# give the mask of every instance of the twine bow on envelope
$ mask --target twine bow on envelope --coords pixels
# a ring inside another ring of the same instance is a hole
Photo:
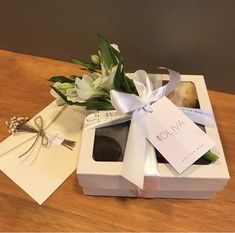
[[[145,163],[147,154],[146,148],[152,148],[148,146],[149,142],[146,140],[147,134],[146,119],[146,115],[152,112],[151,104],[155,102],[162,97],[167,95],[174,90],[181,80],[180,78],[180,74],[171,70],[167,69],[170,75],[170,81],[165,85],[157,89],[153,90],[153,85],[146,72],[142,70],[135,72],[132,77],[137,90],[139,96],[133,94],[129,94],[120,92],[113,90],[112,89],[110,93],[111,97],[111,102],[120,115],[126,114],[132,112],[131,121],[127,142],[124,157],[122,170],[121,175],[137,186],[138,188],[143,189],[144,187],[144,173]],[[158,176],[157,166],[154,163],[152,170],[152,176]],[[165,69],[164,67],[159,69]]]
[[[48,135],[45,130],[43,118],[39,115],[34,118],[34,123],[35,127],[31,126],[26,125],[28,124],[22,125],[25,126],[21,128],[20,127],[18,131],[25,132],[33,133],[37,133],[36,139],[34,141],[30,147],[22,154],[18,157],[20,158],[27,154],[33,148],[40,137],[41,137],[41,145],[46,147],[49,146],[51,141],[48,137]],[[72,150],[76,143],[75,141],[70,140],[62,138],[61,139],[61,145],[62,145],[71,150]]]
[[[28,141],[34,138],[34,140],[29,148],[21,154],[17,156],[19,159],[34,149],[35,145],[41,137],[41,141],[40,146],[43,145],[41,146],[49,147],[53,141],[53,140],[57,139],[57,144],[59,140],[59,142],[58,146],[60,144],[71,150],[72,150],[76,143],[75,141],[66,139],[65,139],[60,131],[60,136],[56,135],[59,134],[54,135],[46,131],[46,130],[50,124],[51,125],[59,116],[65,110],[67,106],[65,106],[60,109],[59,107],[55,115],[48,115],[49,121],[48,118],[46,122],[45,123],[41,115],[36,116],[31,120],[34,124],[34,126],[31,124],[27,122],[22,122],[22,125],[20,122],[16,122],[14,129],[11,133],[13,134],[17,132],[24,132],[28,134],[24,135],[21,135],[21,137],[16,139],[17,143],[13,143],[13,147],[6,150],[3,150],[1,154],[0,152],[0,157],[4,155],[22,145]],[[17,117],[13,117],[13,122],[7,122],[9,128],[10,124],[14,124],[14,120],[17,121]],[[36,160],[37,156],[32,160],[31,165]],[[35,134],[33,135],[35,136],[30,136],[31,133]]]

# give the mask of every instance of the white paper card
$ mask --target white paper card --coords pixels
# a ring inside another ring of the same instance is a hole
[[[176,170],[179,173],[181,173],[191,165],[198,159],[213,147],[215,144],[211,138],[205,133],[196,125],[184,114],[167,98],[163,97],[158,101],[152,105],[151,105],[153,112],[147,114],[146,122],[148,131],[148,139],[154,146],[167,160]]]
[[[61,145],[48,148],[40,145],[40,139],[31,151],[21,158],[17,158],[30,147],[36,136],[30,133],[20,133],[13,136],[9,136],[7,139],[0,143],[0,169],[11,179],[40,204],[42,204],[65,180],[72,172],[76,169],[81,135],[81,130],[84,117],[84,110],[76,106],[69,106],[64,110],[60,107],[57,106],[56,102],[53,102],[39,113],[47,124],[51,122],[46,131],[50,132],[57,131],[64,133],[65,139],[76,141],[77,142],[75,147],[72,151]]]

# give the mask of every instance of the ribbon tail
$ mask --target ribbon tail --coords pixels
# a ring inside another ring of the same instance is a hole
[[[124,157],[123,165],[121,175],[141,189],[143,189],[144,185],[144,175],[146,155],[146,135],[147,131],[145,121],[146,116],[146,112],[141,109],[142,110],[136,110],[133,114],[129,131],[126,147]]]
[[[168,71],[169,73],[170,78],[168,83],[165,85],[153,91],[157,96],[157,99],[159,99],[164,96],[166,96],[171,92],[180,84],[181,80],[180,74],[177,72],[163,67],[159,67],[159,69],[164,69]]]
[[[215,120],[213,114],[211,112],[199,109],[192,108],[180,107],[178,108],[186,115],[195,123],[197,123],[206,126],[206,127],[215,128],[216,126]]]
[[[170,79],[168,83],[166,85],[165,96],[166,96],[171,92],[180,84],[181,80],[180,74],[178,72],[168,69],[167,69],[169,73],[170,77]],[[167,68],[162,68],[165,69]]]
[[[158,170],[158,164],[156,156],[155,149],[152,145],[147,139],[146,142],[146,157],[144,173],[145,174],[144,181],[144,186],[142,190],[138,188],[137,189],[137,196],[147,198],[152,198],[156,197],[156,195],[159,189],[160,185],[160,174]]]

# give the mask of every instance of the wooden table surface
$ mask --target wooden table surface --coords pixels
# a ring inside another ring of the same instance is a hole
[[[235,231],[235,116],[235,96],[213,91],[209,91],[210,96],[228,165],[231,178],[225,188],[210,200],[188,200],[166,199],[150,199],[84,196],[81,189],[77,184],[75,171],[41,207],[33,200],[4,174],[0,171],[0,231],[116,231],[203,231],[209,231],[213,232],[222,231]],[[0,50],[0,142],[9,135],[4,122],[14,115],[33,116],[50,103],[53,99],[49,92],[50,83],[46,80],[55,75],[78,75],[82,72],[77,65],[63,62]]]

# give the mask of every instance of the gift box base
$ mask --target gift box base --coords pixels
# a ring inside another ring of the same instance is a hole
[[[185,199],[211,199],[215,193],[214,191],[158,191],[154,197],[152,198],[166,198]],[[140,196],[139,196],[137,191],[133,190],[121,190],[103,189],[87,187],[83,187],[83,193],[86,195],[105,196],[110,196],[129,197],[142,197]]]
[[[135,185],[131,182],[127,180],[122,176],[123,160],[104,160],[100,157],[97,159],[94,155],[94,143],[96,135],[103,135],[98,133],[99,129],[84,129],[82,135],[81,147],[77,173],[79,185],[82,187],[85,195],[108,196],[138,197],[163,198],[205,199],[211,199],[215,193],[221,191],[230,178],[217,127],[205,127],[205,132],[214,140],[216,145],[211,151],[219,156],[219,160],[214,163],[204,164],[193,164],[181,174],[177,173],[170,164],[158,161],[159,157],[153,150],[149,150],[146,158],[145,165],[154,163],[160,176],[156,176],[152,183],[151,173],[146,168],[144,182],[145,183],[142,195],[138,193]],[[203,76],[181,75],[182,81],[190,82],[194,84],[196,88],[200,109],[213,115],[213,113]],[[167,80],[166,76],[153,75],[153,80]],[[119,138],[114,138],[118,141],[120,139],[119,144],[127,139],[121,133]],[[102,146],[101,151],[103,156],[104,151],[112,157],[112,153],[108,150],[106,151]],[[109,127],[105,135],[111,137]],[[105,140],[105,143],[112,143]],[[116,148],[116,144],[112,145]]]

